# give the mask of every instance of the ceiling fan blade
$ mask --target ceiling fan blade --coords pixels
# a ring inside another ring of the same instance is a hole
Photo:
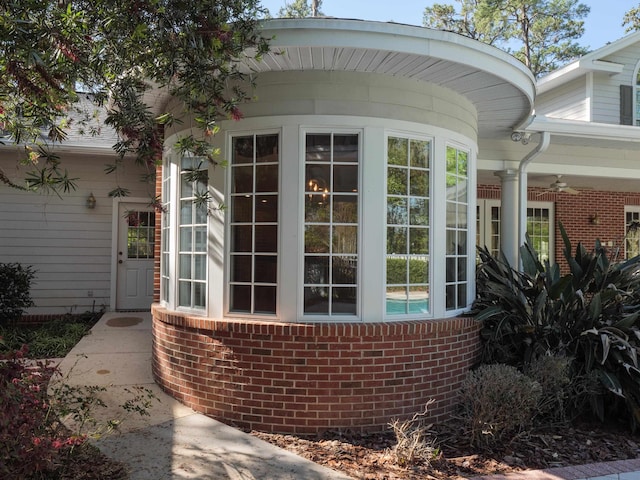
[[[577,190],[570,187],[565,187],[560,190],[570,194],[577,194],[581,193]]]

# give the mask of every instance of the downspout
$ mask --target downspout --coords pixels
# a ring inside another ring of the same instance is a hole
[[[522,265],[521,261],[520,248],[525,242],[526,235],[527,207],[527,167],[537,156],[545,152],[549,148],[551,136],[548,131],[544,131],[539,133],[541,134],[541,141],[535,148],[520,161],[518,175],[519,194],[518,199],[519,212],[518,213],[518,238],[519,244],[518,255],[520,270]]]

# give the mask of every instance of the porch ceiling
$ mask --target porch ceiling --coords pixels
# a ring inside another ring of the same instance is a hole
[[[569,129],[575,127],[575,122],[538,122],[552,135],[548,150],[533,160],[527,168],[529,187],[547,188],[554,180],[556,175],[562,175],[562,181],[576,189],[623,192],[640,192],[640,128],[615,125],[593,124],[583,123],[580,136]],[[478,183],[488,185],[500,185],[500,180],[493,172],[507,168],[518,169],[520,160],[536,147],[540,139],[537,132],[532,134],[529,144],[523,145],[517,142],[502,142],[491,144],[484,143],[488,150],[483,152],[483,144],[480,148]],[[487,156],[499,157],[513,159],[509,162],[491,161]],[[494,152],[487,152],[495,146]]]
[[[266,21],[263,25],[263,35],[271,38],[271,51],[259,61],[250,60],[245,63],[246,73],[322,70],[327,71],[365,72],[407,78],[448,88],[468,98],[477,107],[480,138],[496,138],[508,135],[528,117],[532,108],[535,91],[534,79],[526,67],[505,52],[462,36],[448,32],[400,24],[326,18],[308,19],[282,19]]]

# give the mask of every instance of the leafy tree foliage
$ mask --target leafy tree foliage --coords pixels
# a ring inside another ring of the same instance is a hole
[[[71,118],[78,118],[84,100],[89,96],[93,104],[104,104],[108,110],[106,123],[116,129],[120,140],[115,146],[120,162],[130,155],[153,171],[162,147],[162,126],[189,115],[205,137],[214,133],[217,119],[226,117],[240,119],[238,104],[248,98],[246,76],[240,71],[237,61],[251,51],[257,58],[268,50],[268,42],[257,32],[258,21],[265,13],[257,0],[139,0],[122,2],[117,0],[7,0],[0,3],[0,128],[16,142],[28,145],[20,160],[34,168],[25,186],[15,184],[0,170],[0,181],[21,188],[47,188],[56,190],[73,188],[73,183],[61,169],[59,159],[48,150],[47,145],[65,140]],[[183,115],[173,116],[166,112],[153,112],[149,103],[158,91],[165,91],[183,104]],[[204,141],[192,141],[190,146],[213,159],[213,154]],[[117,170],[117,164],[108,167],[108,171]]]
[[[622,26],[626,26],[625,32],[630,32],[640,30],[640,5],[633,8],[626,12],[623,18]]]
[[[278,16],[284,18],[302,18],[316,16],[323,16],[324,14],[319,10],[322,4],[322,0],[295,0],[291,3],[286,2],[284,6],[279,9]]]
[[[485,8],[485,0],[455,0],[461,4],[458,12],[453,4],[435,4],[431,7],[425,8],[423,20],[423,24],[428,27],[438,29],[455,32],[476,40],[492,45],[504,39],[507,27],[507,23],[500,11],[490,11]]]
[[[437,4],[425,9],[424,26],[454,31],[461,34],[507,50],[529,67],[536,77],[542,76],[574,58],[587,53],[587,49],[575,42],[584,32],[584,19],[591,9],[577,0],[455,0],[461,5],[458,11],[453,5]]]

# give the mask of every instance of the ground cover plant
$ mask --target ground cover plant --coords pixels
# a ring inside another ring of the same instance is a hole
[[[28,358],[36,359],[57,358],[62,358],[73,348],[83,336],[87,335],[103,313],[104,312],[87,312],[76,315],[62,315],[56,319],[36,324],[13,322],[0,326],[0,337],[3,341],[0,345],[0,352],[8,352],[21,349],[24,344],[29,347],[23,354]]]

